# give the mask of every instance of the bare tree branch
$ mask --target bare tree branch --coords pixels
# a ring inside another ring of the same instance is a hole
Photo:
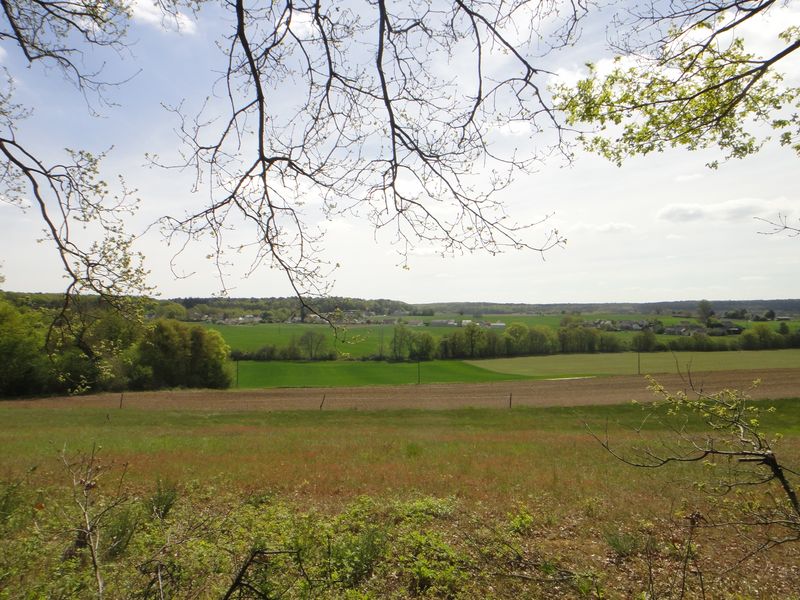
[[[261,7],[238,0],[228,3],[236,17],[235,30],[227,40],[228,70],[222,81],[223,99],[191,119],[177,106],[181,134],[187,149],[182,166],[194,169],[198,186],[212,185],[207,207],[162,221],[169,240],[182,248],[185,240],[209,236],[215,245],[218,272],[225,277],[225,252],[251,252],[250,273],[264,263],[285,272],[297,296],[325,295],[335,263],[324,259],[322,220],[352,215],[366,217],[377,230],[390,229],[405,262],[408,250],[418,243],[433,244],[443,252],[500,251],[509,248],[543,252],[565,242],[557,231],[546,232],[537,245],[528,240],[528,230],[545,222],[519,224],[510,220],[498,195],[517,174],[531,168],[537,152],[500,151],[496,131],[514,122],[529,124],[532,132],[552,131],[551,149],[562,148],[561,126],[536,81],[546,73],[529,61],[536,26],[561,8],[557,3],[457,1],[453,3],[431,0],[407,4],[376,0],[356,13],[354,7],[319,1],[286,0]],[[253,242],[225,245],[226,232],[246,226],[256,234]],[[442,71],[442,63],[471,74],[463,80]],[[577,4],[566,19],[575,22],[583,12]],[[511,34],[527,26],[520,43],[511,42]],[[227,107],[225,116],[212,122],[220,106]]]

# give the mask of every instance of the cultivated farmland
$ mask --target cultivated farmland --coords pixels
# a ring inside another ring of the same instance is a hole
[[[793,368],[800,364],[800,349],[744,352],[662,353],[575,354],[472,361],[427,361],[420,364],[407,362],[400,363],[348,361],[302,362],[269,361],[265,362],[239,361],[238,388],[307,387],[351,387],[367,385],[398,385],[422,383],[474,383],[523,379],[542,379],[572,377],[640,374],[689,373],[697,371],[707,372],[725,370],[761,371],[776,368]]]
[[[589,375],[601,375],[681,373],[688,376],[693,372],[701,372],[727,370],[760,370],[776,368],[796,368],[800,363],[800,349],[771,351],[697,352],[624,353],[580,355],[560,355],[467,361],[467,363],[500,373],[521,376],[544,376],[555,377]]]
[[[633,400],[644,402],[652,399],[644,377],[631,375],[594,378],[564,379],[528,379],[469,384],[424,384],[420,385],[299,388],[280,388],[224,391],[182,390],[159,392],[109,393],[69,398],[52,398],[16,401],[8,407],[53,410],[57,413],[78,407],[112,411],[119,410],[119,405],[137,410],[226,412],[230,411],[355,410],[449,409],[472,408],[507,408],[511,397],[512,406],[547,407],[625,404]],[[795,398],[800,387],[800,368],[744,371],[693,373],[692,378],[695,385],[708,390],[729,387],[749,389],[752,396],[759,399]],[[685,375],[663,374],[656,379],[670,389],[688,389],[689,381]],[[750,389],[755,379],[762,380],[756,389]]]
[[[349,361],[302,362],[294,361],[239,361],[238,366],[238,388],[311,387],[348,387],[370,385],[396,385],[426,383],[486,382],[531,378],[530,376],[505,373],[484,368],[480,365],[451,360],[419,363],[401,362],[397,363]]]

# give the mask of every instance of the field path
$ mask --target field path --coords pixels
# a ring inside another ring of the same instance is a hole
[[[210,390],[188,390],[153,392],[127,392],[122,398],[123,407],[160,410],[255,411],[263,410],[320,410],[343,409],[374,410],[399,409],[447,409],[471,407],[508,407],[510,395],[513,406],[571,406],[627,403],[634,399],[643,402],[653,399],[643,376],[613,376],[599,378],[552,380],[526,380],[473,384],[435,384],[338,388],[296,388],[216,391]],[[692,374],[695,387],[710,392],[725,388],[747,389],[754,379],[761,378],[762,384],[750,394],[755,398],[800,398],[800,368],[742,371],[721,371]],[[5,407],[69,408],[74,407],[119,408],[121,397],[119,393],[86,396],[13,401],[4,403]],[[688,389],[688,382],[673,374],[658,375],[658,381],[671,391]]]

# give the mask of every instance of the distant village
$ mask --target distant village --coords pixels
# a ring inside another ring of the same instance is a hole
[[[300,324],[379,325],[392,326],[400,324],[410,327],[458,328],[474,324],[478,327],[497,330],[504,330],[506,326],[506,321],[488,321],[477,318],[434,318],[427,320],[418,319],[408,311],[397,310],[388,315],[378,315],[370,311],[350,310],[338,311],[322,314],[313,313],[302,316],[294,315],[282,322],[289,324]],[[658,319],[618,320],[598,319],[577,321],[574,325],[609,332],[630,332],[651,331],[658,334],[677,336],[691,336],[697,333],[702,333],[711,336],[740,335],[744,329],[731,319],[711,320],[705,325],[689,314],[676,313],[670,316],[682,318],[679,323],[666,326]],[[247,325],[274,321],[257,314],[247,314],[239,316],[226,318],[213,318],[209,315],[203,315],[200,320],[228,325]],[[743,315],[736,315],[740,320],[744,318],[755,321],[790,321],[792,317],[781,315]],[[513,322],[515,315],[508,315],[508,320]]]

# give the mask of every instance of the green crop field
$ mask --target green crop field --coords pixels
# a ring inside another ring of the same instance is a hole
[[[483,382],[530,378],[530,376],[497,372],[460,361],[434,361],[419,363],[395,363],[364,361],[291,362],[281,361],[267,362],[239,361],[238,366],[239,371],[238,388],[305,387],[347,387],[371,385],[399,385],[417,383]]]
[[[370,385],[396,385],[422,383],[473,383],[528,378],[536,379],[587,376],[675,373],[679,367],[682,372],[696,371],[755,370],[778,368],[796,368],[800,363],[800,349],[766,351],[649,353],[576,354],[465,361],[434,361],[418,363],[391,363],[374,361],[272,362],[239,361],[238,388],[307,387],[346,387]]]
[[[336,331],[327,325],[319,324],[277,324],[266,323],[250,325],[228,325],[214,324],[208,326],[220,332],[228,345],[235,350],[253,351],[268,345],[283,347],[287,346],[293,337],[297,341],[304,332],[310,330],[323,333],[326,337],[326,345],[324,350],[334,350],[340,355],[348,355],[354,358],[360,358],[382,354],[388,356],[393,333],[393,325],[355,325],[343,327]],[[454,328],[425,326],[411,329],[429,332],[437,339],[448,332],[452,332]]]
[[[800,349],[716,352],[634,353],[560,355],[465,361],[470,364],[501,373],[512,375],[563,377],[568,376],[595,375],[653,374],[698,371],[748,370],[778,368],[795,368],[800,366]]]

